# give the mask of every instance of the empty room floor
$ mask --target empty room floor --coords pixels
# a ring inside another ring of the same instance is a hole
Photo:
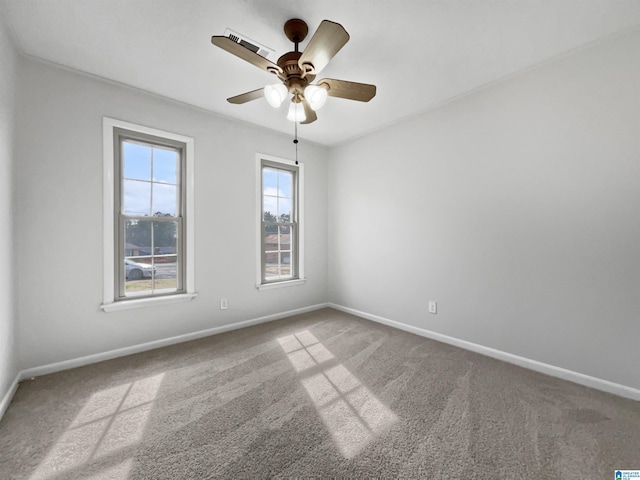
[[[294,477],[528,479],[589,479],[614,478],[615,469],[640,469],[640,403],[544,375],[330,309],[323,310],[23,381],[0,424],[0,479],[54,480],[71,479],[177,479]]]

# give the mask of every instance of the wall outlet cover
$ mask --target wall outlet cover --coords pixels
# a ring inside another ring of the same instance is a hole
[[[428,307],[429,311],[429,313],[433,314],[437,314],[437,302],[433,301],[429,301]]]

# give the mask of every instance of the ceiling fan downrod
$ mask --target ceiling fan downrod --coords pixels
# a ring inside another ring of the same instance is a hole
[[[308,33],[308,28],[307,24],[303,20],[295,18],[287,21],[284,25],[284,32],[288,39],[295,44],[295,52],[299,52],[298,46],[306,37]]]

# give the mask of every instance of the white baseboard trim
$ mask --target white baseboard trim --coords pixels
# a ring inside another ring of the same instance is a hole
[[[314,305],[269,315],[199,331],[154,341],[81,357],[26,369],[20,372],[17,379],[22,380],[82,366],[124,356],[205,337],[243,328],[317,310],[328,307],[328,303]],[[9,402],[12,397],[13,392],[9,397]]]
[[[0,420],[3,417],[17,390],[20,379],[20,373],[18,373],[11,384],[9,388],[3,397],[0,403]]]
[[[630,387],[576,372],[498,350],[431,331],[392,320],[333,303],[329,303],[328,307],[366,319],[402,330],[477,353],[558,378],[630,399],[640,401],[640,390]]]

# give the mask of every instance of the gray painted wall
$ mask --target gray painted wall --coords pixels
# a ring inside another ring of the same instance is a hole
[[[4,392],[17,371],[321,303],[327,301],[639,389],[640,352],[634,342],[639,338],[640,221],[636,211],[640,195],[640,119],[639,66],[640,32],[636,31],[578,52],[371,135],[330,150],[302,142],[299,153],[306,166],[306,268],[308,281],[304,286],[259,292],[255,288],[255,151],[291,159],[293,151],[290,138],[137,91],[22,58],[18,59],[18,103],[14,107],[15,54],[5,36],[1,36],[0,137],[1,194],[0,219],[16,229],[0,232],[0,249],[16,254],[16,276],[5,270],[0,276],[0,393]],[[191,303],[106,314],[99,309],[102,298],[102,116],[106,116],[196,137],[196,287],[200,296]],[[428,299],[439,301],[439,315],[426,314]],[[229,311],[219,311],[219,298],[229,298]],[[14,309],[21,322],[17,336]],[[19,337],[19,366],[14,360]],[[13,204],[10,178],[15,179]]]
[[[640,88],[640,29],[538,67],[426,113],[331,150],[329,173],[329,300],[336,304],[631,387],[640,388],[640,320]],[[438,301],[438,315],[427,314],[427,301]]]
[[[0,19],[0,180],[0,248],[2,259],[2,266],[0,270],[0,402],[9,389],[17,374],[17,321],[15,303],[14,248],[13,169],[14,161],[14,113],[15,105],[14,96],[17,72],[16,61],[16,52],[3,22]]]
[[[305,163],[306,285],[265,291],[255,289],[257,217],[256,207],[255,152],[286,158],[294,157],[292,138],[234,121],[141,92],[22,58],[19,64],[19,91],[16,172],[19,288],[18,307],[20,322],[20,369],[24,369],[139,344],[327,302],[326,232],[327,228],[327,171],[325,147],[300,142],[299,157]],[[102,249],[102,116],[195,137],[195,199],[196,289],[200,296],[188,303],[109,313],[101,312],[103,280]],[[221,312],[219,305],[220,297],[228,298],[229,309]]]

